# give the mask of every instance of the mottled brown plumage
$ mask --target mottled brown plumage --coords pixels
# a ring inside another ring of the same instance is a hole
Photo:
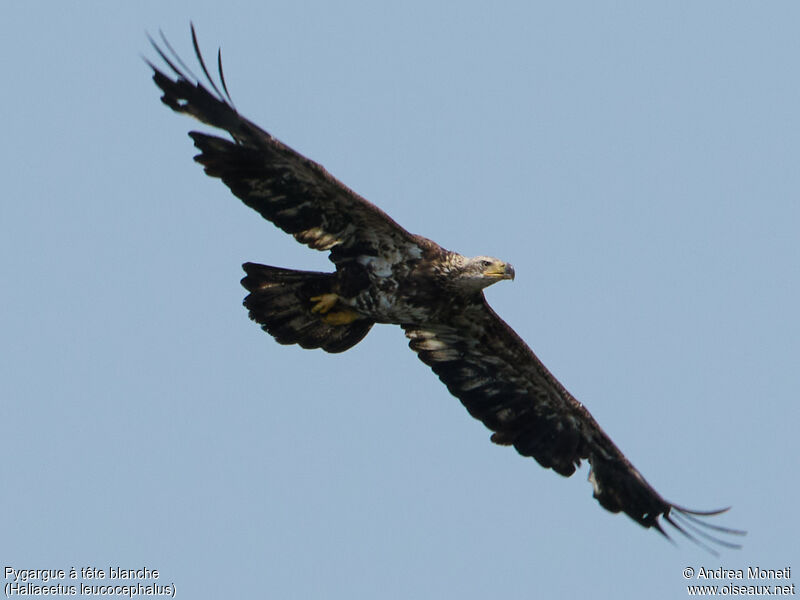
[[[645,527],[653,527],[666,536],[660,517],[696,541],[687,529],[713,542],[730,547],[737,546],[708,533],[698,525],[726,535],[742,532],[705,523],[696,517],[714,515],[724,511],[695,512],[666,502],[641,476],[582,405],[553,376],[518,335],[489,307],[481,290],[496,281],[513,278],[513,269],[506,263],[490,257],[467,258],[444,249],[433,242],[407,232],[384,213],[331,176],[322,166],[302,156],[239,114],[229,97],[218,58],[220,89],[208,73],[192,30],[195,52],[210,89],[195,78],[162,37],[166,51],[152,44],[175,75],[169,76],[151,64],[165,105],[229,133],[231,140],[199,132],[189,133],[200,152],[195,158],[210,176],[219,178],[248,206],[308,247],[328,252],[336,270],[332,273],[312,273],[246,263],[243,284],[249,293],[244,302],[252,318],[279,342],[340,353],[358,343],[376,322],[402,326],[412,348],[468,410],[492,431],[491,441],[508,446],[567,477],[588,459],[595,498],[610,512],[623,512]]]

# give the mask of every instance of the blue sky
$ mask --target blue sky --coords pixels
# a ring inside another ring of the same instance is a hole
[[[13,568],[155,567],[183,598],[444,598],[584,596],[674,598],[686,595],[685,566],[798,568],[798,394],[800,390],[800,110],[800,8],[795,2],[510,3],[324,3],[60,3],[5,3],[2,10],[4,195],[0,207],[0,326],[3,472],[1,560]],[[593,415],[656,489],[670,500],[695,508],[735,507],[716,523],[748,529],[744,548],[714,557],[680,539],[675,547],[622,516],[608,514],[592,498],[585,468],[568,480],[489,442],[489,434],[409,351],[399,327],[377,327],[356,348],[337,356],[278,345],[246,318],[239,281],[245,260],[303,269],[329,269],[327,258],[292,241],[202,173],[186,132],[198,125],[162,106],[141,55],[156,58],[144,35],[163,29],[179,52],[190,59],[190,19],[209,57],[222,44],[228,85],[241,112],[316,161],[411,230],[465,254],[491,254],[514,263],[518,277],[488,290],[489,301]]]

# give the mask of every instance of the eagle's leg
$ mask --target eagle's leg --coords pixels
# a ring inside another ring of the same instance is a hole
[[[322,317],[322,321],[330,325],[345,325],[353,322],[360,318],[360,316],[357,312],[347,309],[346,310],[330,312],[326,314]]]
[[[317,302],[311,309],[311,313],[318,313],[327,314],[335,305],[338,301],[339,298],[337,294],[333,293],[326,293],[321,295],[310,297],[311,302]]]
[[[338,311],[330,311],[336,305],[339,300],[339,296],[334,293],[327,293],[317,296],[310,297],[310,300],[317,303],[311,309],[311,313],[320,313],[324,316],[320,319],[327,324],[332,325],[344,325],[352,323],[360,317],[358,313],[350,309],[346,309]]]

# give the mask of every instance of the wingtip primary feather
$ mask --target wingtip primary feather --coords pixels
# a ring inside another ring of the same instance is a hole
[[[673,507],[676,512],[684,519],[697,525],[722,533],[730,535],[746,536],[748,531],[718,525],[701,520],[699,517],[715,516],[727,512],[731,507],[714,511],[698,511],[690,510],[680,507]]]
[[[744,536],[747,531],[718,525],[704,521],[700,517],[713,517],[727,512],[731,507],[720,509],[705,511],[692,510],[678,505],[670,505],[669,509],[660,516],[685,537],[715,556],[720,554],[708,543],[731,549],[742,549],[742,544],[729,541],[718,535],[712,535],[709,530],[725,535]],[[670,539],[658,522],[653,524],[658,531]]]
[[[228,131],[238,144],[245,142],[257,146],[271,143],[271,137],[257,126],[240,116],[234,105],[225,79],[221,61],[221,50],[217,55],[217,67],[219,74],[219,82],[213,78],[202,55],[195,27],[191,24],[192,44],[203,76],[198,77],[181,58],[160,29],[158,40],[146,32],[147,38],[165,66],[160,67],[150,60],[144,59],[153,71],[153,80],[163,93],[161,99],[163,103],[176,112],[188,114],[206,124]]]
[[[226,98],[231,107],[235,110],[235,106],[233,102],[232,98],[228,90],[224,74],[222,63],[221,52],[221,48],[218,48],[217,58],[218,70],[222,87],[225,93]]]
[[[210,75],[205,63],[205,61],[200,50],[195,28],[192,22],[190,24],[192,42],[195,53],[196,56],[207,81],[219,98],[223,98],[223,94],[221,93],[213,79]]]

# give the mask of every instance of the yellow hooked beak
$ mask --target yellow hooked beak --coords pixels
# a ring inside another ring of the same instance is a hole
[[[485,275],[502,279],[509,279],[513,280],[515,276],[515,272],[513,266],[510,264],[498,261],[498,262],[490,266],[484,271]]]

